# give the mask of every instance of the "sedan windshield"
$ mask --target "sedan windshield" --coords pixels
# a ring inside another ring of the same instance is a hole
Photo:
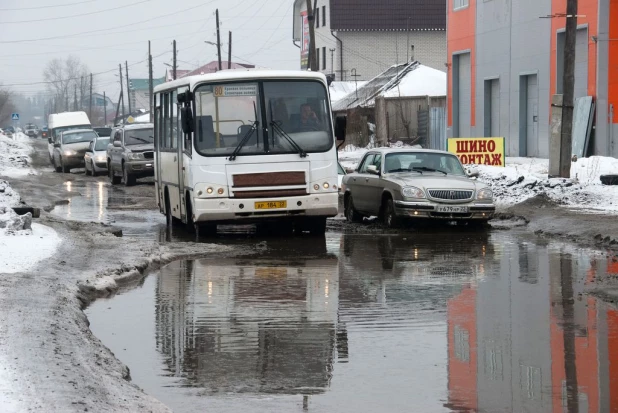
[[[208,156],[234,156],[272,154],[286,154],[297,153],[303,158],[307,153],[328,151],[333,145],[331,119],[326,88],[322,83],[315,81],[285,80],[287,81],[263,81],[252,83],[234,83],[200,86],[196,91],[196,134],[195,147],[200,154]]]
[[[99,137],[96,141],[94,149],[96,150],[94,151],[102,151],[107,149],[110,139],[108,138],[101,138]]]
[[[145,129],[131,129],[125,130],[125,138],[124,136],[125,145],[130,146],[135,145],[154,144],[154,129],[150,128]]]
[[[86,131],[82,132],[74,132],[64,133],[62,136],[62,144],[69,144],[85,142],[90,142],[97,137],[96,133],[93,131]]]
[[[456,156],[450,154],[429,152],[399,152],[395,153],[390,153],[386,155],[385,160],[384,173],[408,172],[431,173],[439,173],[453,175],[460,175],[465,176],[465,172],[459,160]]]

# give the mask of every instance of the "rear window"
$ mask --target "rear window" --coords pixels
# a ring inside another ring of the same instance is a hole
[[[65,144],[77,143],[86,142],[90,142],[97,138],[97,134],[93,131],[89,131],[85,132],[66,133],[62,135],[62,143]]]
[[[106,150],[110,141],[110,139],[108,138],[99,138],[96,140],[95,147],[95,151],[99,151]]]

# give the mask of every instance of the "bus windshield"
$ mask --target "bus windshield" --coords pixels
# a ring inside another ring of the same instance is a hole
[[[200,86],[196,90],[196,132],[195,147],[198,153],[205,156],[251,155],[325,152],[332,148],[333,143],[330,114],[326,89],[322,83],[316,81],[290,80],[267,80],[258,82],[230,83]]]

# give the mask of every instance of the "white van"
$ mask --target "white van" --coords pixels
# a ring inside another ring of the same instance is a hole
[[[49,115],[48,120],[48,129],[49,133],[48,142],[48,149],[50,161],[53,165],[53,159],[54,143],[60,135],[60,133],[68,130],[81,129],[92,129],[90,121],[86,113],[82,111],[77,112],[67,112],[52,114]]]

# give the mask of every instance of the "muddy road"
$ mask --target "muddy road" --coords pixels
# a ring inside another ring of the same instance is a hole
[[[387,231],[374,221],[352,226],[339,217],[329,221],[326,237],[260,235],[253,227],[222,227],[216,238],[198,240],[181,229],[168,229],[156,206],[152,179],[140,180],[135,187],[111,186],[106,176],[88,177],[76,169],[70,174],[54,173],[46,160],[46,143],[38,140],[33,161],[41,174],[10,180],[27,204],[44,209],[38,221],[55,229],[64,240],[58,252],[31,273],[0,278],[0,362],[16,387],[9,392],[19,395],[16,411],[64,412],[83,411],[139,412],[247,411],[382,412],[420,411],[433,412],[589,411],[600,412],[618,411],[614,389],[618,374],[612,350],[618,338],[618,310],[586,293],[618,276],[618,259],[612,249],[588,249],[603,230],[602,217],[587,227],[568,211],[552,221],[552,205],[528,203],[508,211],[486,231],[446,226],[435,229]],[[572,227],[585,229],[592,242],[575,239],[580,246],[549,236],[560,230],[566,238],[568,221]],[[601,237],[602,245],[611,247],[612,238]],[[520,211],[538,219],[518,218]]]

